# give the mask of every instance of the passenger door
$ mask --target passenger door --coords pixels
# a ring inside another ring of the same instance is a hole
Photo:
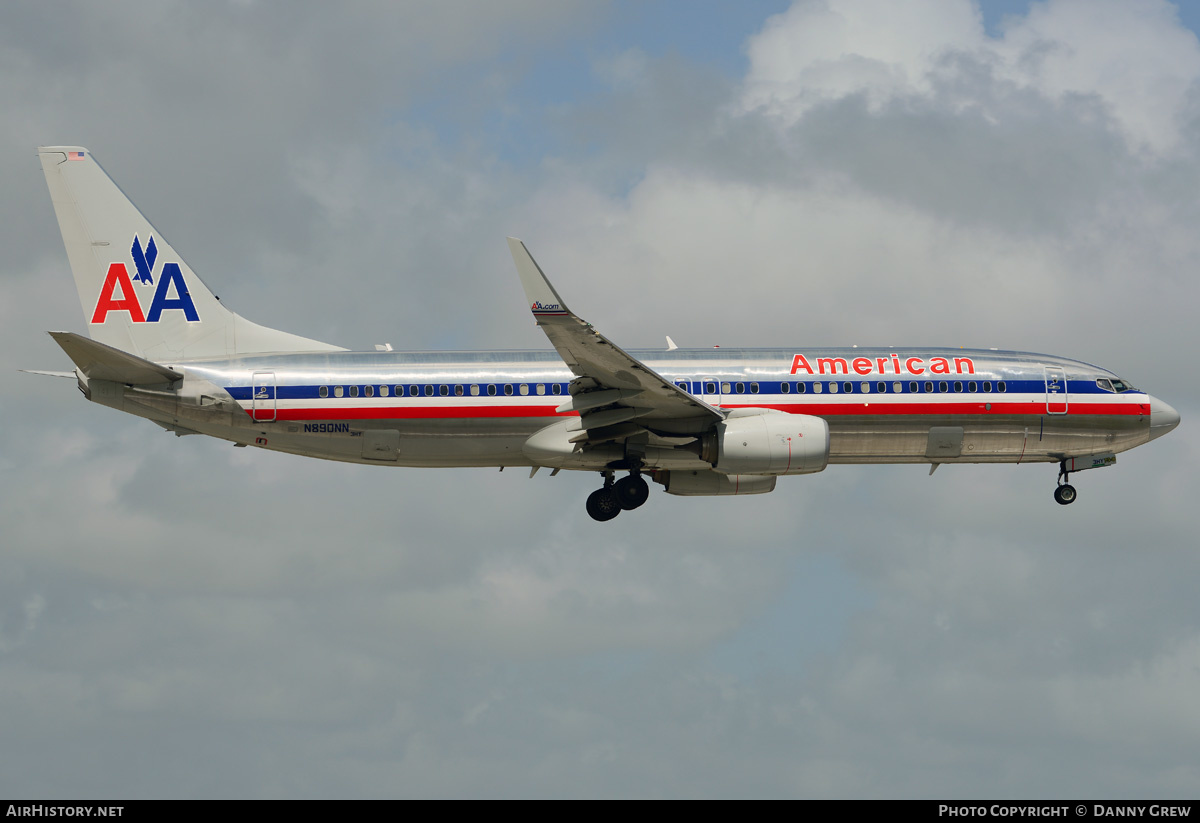
[[[276,397],[277,391],[275,374],[272,370],[264,372],[254,372],[252,376],[252,420],[259,422],[268,422],[275,421],[277,416]]]
[[[1068,389],[1064,369],[1057,367],[1046,366],[1045,371],[1045,379],[1047,410],[1047,414],[1055,415],[1066,414],[1068,410]]]

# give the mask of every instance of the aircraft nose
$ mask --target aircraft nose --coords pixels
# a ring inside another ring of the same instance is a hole
[[[1149,396],[1151,409],[1150,432],[1150,439],[1153,440],[1166,434],[1179,425],[1180,415],[1173,407],[1153,396]]]

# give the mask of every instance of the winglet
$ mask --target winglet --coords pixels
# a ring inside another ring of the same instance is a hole
[[[508,236],[507,241],[531,310],[540,324],[544,318],[561,317],[570,317],[571,313],[561,298],[550,283],[521,240]]]
[[[723,413],[680,388],[606,338],[594,326],[570,311],[520,240],[510,237],[508,243],[529,304],[538,324],[571,372],[579,379],[574,386],[572,408],[587,416],[582,422],[585,429],[609,427],[631,418],[622,415],[630,414],[639,419],[684,419],[691,418],[722,419]],[[624,402],[635,397],[639,399],[636,407]],[[616,404],[613,409],[603,410],[599,406]]]

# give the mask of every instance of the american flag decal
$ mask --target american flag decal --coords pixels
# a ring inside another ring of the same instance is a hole
[[[67,159],[75,161],[84,159],[84,152],[80,151],[71,151],[67,153]]]

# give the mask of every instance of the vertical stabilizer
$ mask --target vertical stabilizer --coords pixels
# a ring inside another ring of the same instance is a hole
[[[165,361],[265,352],[342,350],[337,347],[252,323],[225,308],[102,169],[87,149],[80,147],[42,147],[38,150],[91,338],[97,341],[150,360]]]

